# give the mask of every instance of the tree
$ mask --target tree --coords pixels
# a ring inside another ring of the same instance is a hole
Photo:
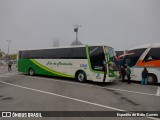
[[[4,56],[6,54],[4,52],[0,50],[0,58]]]
[[[9,57],[11,60],[16,60],[17,58],[17,54],[13,53],[15,54],[10,54]]]

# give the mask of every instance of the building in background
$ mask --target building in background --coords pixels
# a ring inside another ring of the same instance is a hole
[[[78,42],[74,41],[71,43],[71,46],[80,45],[84,45],[80,42],[82,41],[76,41]]]
[[[57,38],[56,37],[53,41],[53,47],[59,47],[59,39]]]

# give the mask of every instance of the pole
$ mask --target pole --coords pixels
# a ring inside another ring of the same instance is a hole
[[[73,26],[75,27],[74,30],[76,33],[76,46],[78,43],[78,28],[82,26],[81,25],[77,25],[77,24]]]
[[[9,54],[10,50],[9,52],[10,42],[12,42],[12,40],[6,40],[8,43],[8,63],[9,61]]]
[[[76,46],[78,43],[78,25],[77,27],[76,38]]]

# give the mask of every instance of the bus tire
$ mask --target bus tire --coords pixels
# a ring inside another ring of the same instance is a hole
[[[29,71],[29,75],[32,76],[36,73],[34,71],[33,68],[30,68]]]
[[[156,75],[152,74],[149,74],[147,78],[147,82],[148,84],[152,84],[152,85],[157,83],[157,79]]]
[[[76,80],[78,80],[80,82],[85,82],[86,80],[86,76],[85,72],[81,71],[78,71],[76,74]]]

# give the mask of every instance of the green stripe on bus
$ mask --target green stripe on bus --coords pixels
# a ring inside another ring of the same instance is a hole
[[[75,77],[67,74],[65,74],[61,73],[48,68],[39,63],[33,59],[30,59],[34,64],[40,67],[40,68],[45,70],[56,75],[66,77],[73,78]]]

